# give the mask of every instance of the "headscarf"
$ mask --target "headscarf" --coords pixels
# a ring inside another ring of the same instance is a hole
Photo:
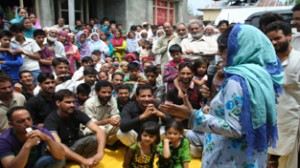
[[[87,40],[87,35],[85,40],[82,44],[79,40],[80,40],[80,36],[85,33],[82,31],[80,31],[76,34],[75,39],[75,43],[77,44],[81,58],[86,56],[90,56],[91,54],[91,53]]]
[[[20,9],[20,7],[19,7],[15,9],[15,18],[10,21],[11,24],[20,23],[24,22],[23,21],[24,16],[22,17],[19,16],[18,9]]]
[[[88,42],[91,52],[92,52],[96,50],[100,50],[99,51],[102,49],[101,45],[102,47],[103,43],[105,44],[104,42],[100,40],[98,33],[94,32],[92,33],[91,33],[89,37],[90,41]],[[95,42],[92,38],[93,35],[96,35],[98,38],[97,42],[96,40]]]
[[[126,42],[127,53],[128,52],[137,52],[139,47],[138,43],[138,39],[136,37],[135,32],[132,31],[127,34],[132,33],[134,33],[134,38],[130,39],[132,38],[127,37]]]
[[[224,69],[226,76],[224,84],[228,81],[229,78],[238,81],[241,85],[243,93],[243,105],[240,117],[240,123],[248,145],[247,148],[247,156],[251,156],[251,154],[254,149],[258,151],[266,151],[269,144],[275,147],[278,136],[277,133],[276,108],[275,104],[276,102],[276,93],[281,93],[281,85],[283,82],[283,69],[280,62],[270,41],[260,30],[250,25],[236,24],[230,32],[227,44],[227,65]]]
[[[119,38],[120,39],[116,39],[116,34],[113,35],[115,36],[111,39],[111,43],[112,43],[114,47],[122,46],[124,38],[123,40],[123,38],[121,34]]]
[[[132,53],[128,53],[125,57],[125,59],[128,63],[128,59],[131,58],[133,62],[134,61],[136,60],[136,56]]]
[[[60,37],[62,36],[66,37],[66,39],[64,43],[61,43],[64,45],[66,54],[68,55],[68,53],[73,52],[73,47],[71,41],[71,39],[67,32],[63,30],[62,30],[58,32],[58,36],[57,40],[61,42],[62,42]]]

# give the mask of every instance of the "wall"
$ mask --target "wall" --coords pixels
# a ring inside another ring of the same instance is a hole
[[[104,10],[104,16],[109,18],[110,20],[114,20],[118,23],[120,23],[124,25],[126,24],[126,1],[128,0],[104,0],[102,4],[103,4]]]
[[[126,25],[126,30],[129,30],[130,26],[133,25],[140,25],[144,22],[146,21],[151,22],[154,20],[148,20],[147,17],[147,8],[149,7],[153,8],[153,6],[149,6],[148,3],[149,0],[126,0],[127,2],[127,21],[125,27]],[[150,0],[152,3],[152,4],[154,3]],[[152,14],[153,16],[153,13]]]

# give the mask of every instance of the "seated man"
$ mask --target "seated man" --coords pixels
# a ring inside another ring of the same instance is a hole
[[[132,101],[130,102],[123,108],[122,113],[122,117],[120,126],[120,130],[118,131],[117,135],[119,139],[124,145],[129,146],[134,143],[136,142],[136,140],[139,130],[143,123],[147,122],[148,121],[153,121],[158,123],[161,118],[164,123],[169,118],[167,115],[158,110],[158,105],[154,100],[152,87],[148,85],[139,85],[136,90],[136,101]],[[161,134],[163,134],[162,131]]]
[[[125,106],[126,105],[131,101],[130,96],[130,88],[129,86],[124,84],[121,84],[116,87],[117,97],[117,99],[116,97],[118,109],[120,112],[120,116],[122,116],[121,114],[122,110]]]
[[[55,94],[56,103],[58,110],[52,113],[46,118],[44,127],[48,129],[56,140],[61,143],[66,153],[66,159],[77,162],[79,164],[85,167],[92,167],[98,164],[102,158],[104,154],[104,149],[106,137],[104,132],[100,129],[97,126],[85,113],[75,110],[75,96],[72,92],[67,89],[62,89]],[[96,134],[84,137],[80,134],[80,124],[83,124]]]
[[[120,119],[119,112],[116,101],[112,98],[112,94],[113,86],[110,82],[103,80],[101,80],[96,83],[95,89],[96,91],[96,95],[88,99],[84,104],[84,111],[92,120],[95,124],[99,126],[102,130],[106,132],[108,140],[107,139],[107,144],[110,145],[114,145],[114,143],[118,140],[116,136],[116,134],[119,129]],[[85,128],[84,133],[85,134],[90,134],[92,130],[86,129]]]
[[[10,128],[4,132],[0,137],[0,159],[1,161],[0,166],[5,168],[10,167],[24,167],[28,168],[35,167],[33,168],[45,167],[58,168],[64,166],[64,161],[65,153],[62,146],[57,142],[54,139],[50,132],[46,129],[33,126],[32,120],[30,114],[25,107],[21,106],[16,106],[7,111],[7,117],[9,121]]]

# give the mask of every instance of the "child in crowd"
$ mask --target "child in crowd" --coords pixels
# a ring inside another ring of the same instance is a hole
[[[207,71],[209,64],[208,62],[200,59],[197,59],[194,63],[194,70],[195,74],[193,80],[193,81],[197,86],[201,86],[201,85],[205,84],[208,78],[207,75]]]
[[[152,50],[152,43],[151,45],[150,41],[146,41],[148,40],[144,41],[143,40],[143,44],[141,48],[140,49],[139,59],[140,61],[144,58],[142,57],[151,56],[153,55]]]
[[[23,62],[22,56],[21,55],[22,51],[21,50],[14,47],[12,49],[10,46],[11,39],[13,35],[9,31],[5,30],[3,30],[1,31],[0,32],[0,70],[4,70],[12,79],[12,83],[15,84],[13,83],[19,82],[19,67],[22,66]]]
[[[123,164],[123,168],[134,168],[138,167],[149,168],[153,168],[154,157],[156,152],[156,146],[160,141],[160,133],[159,129],[160,129],[159,125],[155,122],[151,121],[144,123],[141,128],[137,138],[137,142],[128,147],[127,151],[126,151]]]
[[[214,88],[217,90],[215,91],[219,91],[220,88],[223,82],[225,77],[224,72],[222,68],[223,67],[223,63],[224,62],[220,61],[216,64],[217,66],[217,72],[214,77],[213,79],[213,83],[212,81]]]
[[[135,93],[135,89],[134,89],[136,85],[140,82],[144,82],[148,80],[146,78],[140,71],[140,65],[136,62],[130,62],[128,65],[128,70],[129,74],[127,74],[124,78],[124,84],[125,84],[129,85],[131,93]]]
[[[44,73],[52,73],[52,69],[51,65],[52,61],[55,57],[55,54],[53,50],[48,47],[48,45],[44,45],[43,43],[46,36],[45,32],[43,30],[39,29],[38,29],[33,32],[34,39],[38,45],[41,49],[39,52],[41,58],[39,60],[40,70]]]
[[[183,136],[183,127],[181,123],[175,120],[170,122],[165,126],[166,138],[162,141],[161,141],[158,147],[159,155],[158,167],[161,168],[187,168],[189,167],[189,163],[191,159],[190,156],[189,141],[185,138]]]

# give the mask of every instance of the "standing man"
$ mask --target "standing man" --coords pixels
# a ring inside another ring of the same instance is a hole
[[[282,63],[284,70],[284,79],[283,90],[282,94],[278,97],[277,112],[278,140],[276,143],[276,148],[269,148],[268,154],[271,154],[270,161],[269,159],[270,166],[275,166],[281,168],[288,168],[297,167],[299,163],[298,162],[299,137],[300,127],[299,121],[300,115],[300,77],[300,52],[292,48],[290,44],[291,38],[291,27],[286,22],[277,21],[270,24],[266,27],[266,34],[272,43],[277,54]]]
[[[214,57],[216,53],[217,55],[218,49],[218,45],[215,39],[215,38],[203,36],[204,29],[202,21],[195,19],[190,21],[188,25],[189,33],[190,33],[192,37],[190,38],[183,39],[181,43],[182,50],[184,54],[184,58],[188,60],[195,60],[201,58],[202,58],[206,60],[211,63],[214,63]]]
[[[104,131],[107,135],[108,140],[107,141],[108,145],[112,145],[118,140],[116,136],[116,134],[119,129],[120,119],[119,112],[116,101],[112,98],[112,94],[113,86],[110,82],[104,80],[100,80],[100,81],[96,83],[95,89],[97,95],[90,98],[84,103],[84,111],[92,120],[96,125]],[[85,134],[89,134],[92,132],[88,129],[85,129],[84,132]]]
[[[298,51],[300,51],[300,4],[296,4],[292,9],[293,13],[293,23],[295,26],[297,30],[297,33],[299,34],[294,35],[291,42],[292,47]]]
[[[69,26],[67,25],[65,25],[65,19],[63,18],[59,18],[57,21],[58,24],[53,26],[53,28],[55,28],[60,31],[61,30],[63,30],[65,28],[69,28]]]
[[[45,122],[45,126],[52,134],[56,141],[60,142],[63,147],[66,154],[66,160],[74,161],[84,167],[93,167],[97,165],[103,157],[104,153],[105,140],[106,138],[105,133],[100,129],[97,126],[85,113],[75,110],[75,101],[76,97],[74,93],[66,89],[58,91],[55,95],[56,103],[58,110],[52,113],[46,118]],[[89,128],[94,134],[89,136],[83,137],[80,133],[80,124],[82,124]]]
[[[15,106],[8,110],[7,114],[7,118],[11,127],[3,133],[0,137],[0,167],[27,167],[25,168],[33,167],[37,167],[62,168],[65,162],[64,161],[65,153],[62,146],[57,142],[54,139],[50,132],[46,129],[33,126],[32,119],[29,113],[24,106]]]
[[[169,51],[170,46],[174,45],[175,44],[181,45],[182,40],[186,38],[188,38],[188,32],[186,24],[182,23],[178,23],[176,26],[176,30],[177,36],[172,39],[168,45],[168,51]],[[172,58],[172,57],[169,52],[168,52],[169,60],[173,59]]]
[[[170,22],[166,22],[163,24],[163,28],[165,32],[165,36],[162,37],[158,39],[157,43],[156,44],[156,48],[155,46],[154,50],[156,54],[161,54],[161,67],[162,71],[161,73],[163,76],[164,72],[164,66],[169,62],[168,51],[168,47],[169,43],[175,36],[174,32],[173,31],[173,27]]]
[[[13,88],[10,77],[4,74],[0,74],[0,134],[8,128],[8,121],[6,117],[7,112],[9,108],[16,106],[24,106],[24,105],[26,102],[26,100],[24,96],[18,93],[13,93]]]

